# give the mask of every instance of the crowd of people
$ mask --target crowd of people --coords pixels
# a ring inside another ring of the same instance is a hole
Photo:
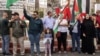
[[[63,44],[63,52],[66,53],[67,53],[66,48],[68,42],[65,40],[67,40],[67,36],[70,34],[71,35],[72,43],[72,52],[76,52],[76,50],[79,54],[82,53],[88,54],[95,55],[95,51],[97,48],[97,47],[94,42],[94,38],[95,39],[98,41],[95,43],[100,44],[100,11],[96,11],[98,12],[95,14],[91,14],[93,15],[86,14],[83,18],[82,16],[81,20],[77,17],[75,17],[75,22],[72,24],[70,24],[69,20],[66,19],[68,18],[61,18],[59,21],[58,28],[58,32],[57,30],[56,36],[58,43],[58,53],[61,53],[62,51],[61,45],[62,46]],[[36,46],[37,56],[38,56],[42,55],[40,53],[40,43],[39,45],[40,40],[40,36],[44,31],[44,36],[45,52],[45,56],[47,56],[49,51],[49,56],[52,56],[52,53],[54,53],[54,34],[55,36],[53,29],[53,28],[58,17],[57,15],[55,18],[54,18],[51,11],[49,11],[47,12],[47,16],[46,16],[42,19],[39,18],[39,14],[38,11],[33,11],[35,12],[31,15],[33,16],[28,15],[26,9],[24,8],[23,12],[24,16],[28,21],[29,19],[29,26],[28,33],[29,37],[30,45],[31,56],[34,56],[35,55],[34,50],[34,46]],[[10,51],[9,53],[9,48],[10,38],[13,44],[13,56],[16,56],[17,52],[17,42],[19,43],[20,47],[20,53],[21,55],[25,55],[24,40],[24,38],[26,34],[25,28],[26,30],[27,25],[24,20],[23,20],[18,16],[20,16],[19,13],[16,12],[12,14],[12,16],[10,20],[8,19],[8,15],[6,11],[4,11],[3,14],[2,18],[0,20],[0,33],[2,37],[2,51],[3,55],[11,55]]]

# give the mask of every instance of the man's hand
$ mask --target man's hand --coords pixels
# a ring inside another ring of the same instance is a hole
[[[22,24],[22,21],[19,21],[20,24]]]
[[[83,36],[86,37],[86,35],[87,34],[83,33]]]
[[[11,19],[10,21],[9,19],[9,22],[13,22],[14,20],[15,19]]]

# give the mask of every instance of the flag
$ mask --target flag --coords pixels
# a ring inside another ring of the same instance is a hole
[[[78,5],[80,14],[82,11],[82,5],[81,7],[82,3],[82,0],[78,0]]]
[[[85,15],[90,13],[90,0],[78,0],[78,6],[79,6],[80,18],[79,16],[80,20],[84,20],[82,19],[86,16]]]
[[[60,19],[66,19],[70,20],[71,18],[71,14],[69,5],[70,1],[71,0],[68,0],[68,4],[65,6],[61,12],[61,14],[59,14],[59,16],[55,23],[54,27],[53,28],[54,33],[57,33],[58,29],[58,25],[60,21]]]
[[[67,19],[70,20],[71,19],[71,15],[70,6],[69,7],[70,3],[69,5],[70,1],[71,0],[68,0],[68,4],[64,7],[62,11],[60,11],[60,8],[59,7],[55,8],[55,11],[58,16],[60,12],[62,12],[63,16],[63,19]]]
[[[75,18],[79,13],[79,8],[77,0],[74,0],[72,12],[72,16],[71,23],[74,23],[75,22]]]
[[[88,13],[89,15],[90,11],[90,0],[78,0],[79,6],[80,9],[81,7],[81,13]]]
[[[66,6],[65,7],[63,11],[62,10],[63,18],[63,19],[67,19],[70,20],[71,18],[71,13],[69,5],[68,5]]]
[[[90,10],[90,0],[86,0],[86,13],[89,14]]]
[[[60,9],[61,8],[57,7],[55,9],[56,14],[59,15],[60,11]]]
[[[10,9],[10,6],[17,1],[19,0],[7,0],[6,7],[6,8]]]

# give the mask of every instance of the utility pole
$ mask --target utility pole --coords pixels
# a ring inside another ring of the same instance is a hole
[[[39,0],[35,0],[35,10],[38,11],[39,9]]]

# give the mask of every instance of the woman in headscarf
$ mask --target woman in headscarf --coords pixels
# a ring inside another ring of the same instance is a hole
[[[95,32],[95,28],[94,23],[90,17],[89,14],[86,14],[86,16],[83,21],[82,26],[83,35],[84,37],[83,36],[84,40],[84,42],[82,38],[82,41],[85,43],[82,43],[82,52],[85,53],[91,54],[95,55],[95,51],[94,42]]]

